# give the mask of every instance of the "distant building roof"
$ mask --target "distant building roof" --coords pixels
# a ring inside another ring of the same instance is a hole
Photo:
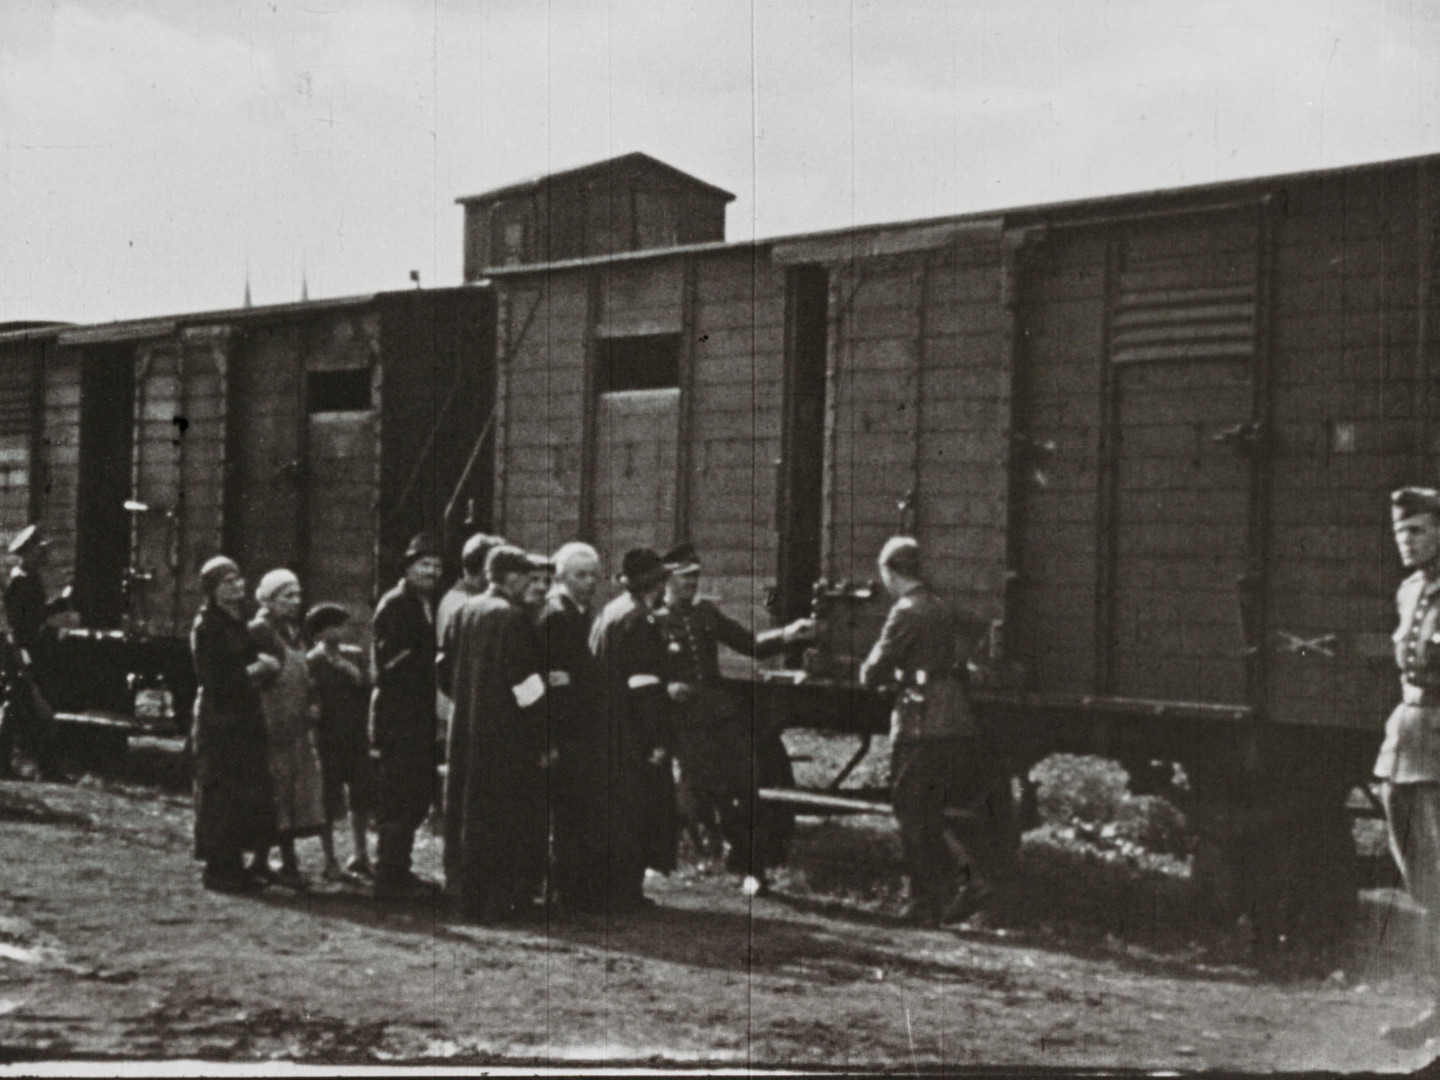
[[[726,202],[734,201],[735,195],[642,152],[637,151],[615,157],[557,172],[547,173],[473,195],[457,198],[456,202],[463,205],[531,192],[548,185],[579,180],[592,176],[600,176],[617,169],[634,168],[664,174],[670,178],[724,197]]]

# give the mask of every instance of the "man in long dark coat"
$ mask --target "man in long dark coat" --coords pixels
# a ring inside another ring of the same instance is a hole
[[[404,574],[400,582],[382,597],[374,613],[372,644],[375,689],[371,701],[371,744],[377,755],[377,821],[379,836],[375,889],[377,899],[421,899],[434,893],[434,885],[416,876],[410,867],[414,836],[428,813],[434,797],[436,765],[436,644],[432,598],[442,568],[437,547],[423,534],[413,538],[404,555]]]
[[[446,886],[462,915],[485,922],[503,921],[521,911],[538,872],[542,878],[545,857],[544,766],[546,751],[543,716],[537,707],[546,691],[533,615],[521,604],[535,567],[532,558],[517,548],[502,545],[489,552],[486,569],[490,589],[459,606],[450,623],[440,657],[440,679],[451,688],[454,710],[451,723],[445,798],[447,819],[458,819],[458,852],[446,858],[458,877]]]
[[[669,703],[662,680],[666,648],[653,612],[661,600],[666,573],[659,554],[643,547],[625,553],[620,581],[627,591],[606,606],[591,633],[591,648],[601,673],[602,705],[607,741],[606,856],[609,912],[638,911],[654,905],[642,893],[646,868],[668,873],[675,866],[676,810],[669,752]]]
[[[726,868],[744,876],[744,891],[752,895],[765,891],[767,868],[785,861],[794,816],[759,803],[758,790],[761,786],[794,784],[787,753],[777,731],[757,727],[746,699],[723,681],[719,664],[719,645],[755,659],[775,655],[791,644],[814,638],[815,621],[802,618],[785,627],[754,633],[707,599],[696,599],[701,569],[700,557],[693,545],[684,542],[663,556],[668,573],[664,606],[657,616],[667,647],[666,686],[675,708],[674,750],[682,796],[702,821],[714,814],[727,845]]]
[[[542,706],[555,762],[551,796],[555,885],[564,907],[577,912],[603,912],[606,888],[604,811],[606,742],[597,669],[589,648],[591,626],[590,607],[599,578],[599,555],[590,545],[576,542],[564,545],[554,555],[555,581],[536,619],[548,690]]]
[[[476,532],[465,541],[461,555],[461,576],[441,598],[436,606],[435,625],[437,644],[442,647],[454,615],[466,601],[485,592],[489,586],[484,573],[489,552],[504,543],[501,537]],[[443,820],[444,875],[447,882],[457,879],[457,868],[453,862],[460,849],[459,835],[460,815],[445,813]],[[448,681],[440,679],[437,701],[440,723],[440,732],[449,772],[448,749],[453,708]]]

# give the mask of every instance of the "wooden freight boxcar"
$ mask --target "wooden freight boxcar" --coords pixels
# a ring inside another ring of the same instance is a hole
[[[185,639],[201,598],[196,571],[207,558],[222,551],[238,559],[253,584],[268,569],[287,566],[299,573],[310,600],[338,600],[362,615],[398,571],[398,557],[410,535],[425,527],[458,547],[466,527],[483,527],[491,501],[487,423],[493,386],[493,299],[487,289],[463,287],[184,315],[91,326],[33,327],[0,335],[0,538],[38,520],[52,545],[50,588],[72,581],[80,628],[65,634],[72,698],[55,704],[75,714],[130,723],[132,674],[154,689],[162,677],[175,699],[172,719],[185,719],[193,687]]]
[[[1125,760],[1137,782],[1171,775],[1151,763],[1183,762],[1196,816],[1239,895],[1254,864],[1313,920],[1317,880],[1338,883],[1327,903],[1354,891],[1345,797],[1365,780],[1396,685],[1389,639],[1399,569],[1389,536],[1386,492],[1403,483],[1436,483],[1433,389],[1434,242],[1438,157],[1307,174],[749,243],[717,243],[482,271],[497,288],[499,344],[495,527],[546,551],[577,534],[594,540],[614,563],[625,547],[690,539],[704,552],[709,586],[733,615],[752,623],[804,613],[817,586],[832,613],[828,661],[810,673],[759,672],[756,703],[798,721],[865,731],[883,726],[884,705],[849,682],[885,611],[884,599],[849,584],[870,579],[881,542],[897,530],[918,536],[934,583],[954,601],[994,621],[989,664],[976,691],[1018,774],[1053,750],[1094,751]]]

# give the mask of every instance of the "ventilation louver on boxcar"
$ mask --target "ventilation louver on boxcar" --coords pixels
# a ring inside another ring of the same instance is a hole
[[[26,435],[30,431],[32,419],[32,371],[29,364],[8,364],[0,367],[0,436]]]
[[[1256,309],[1255,288],[1251,285],[1241,285],[1155,290],[1126,289],[1122,287],[1113,301],[1110,355],[1113,363],[1156,361],[1249,358],[1254,350]]]

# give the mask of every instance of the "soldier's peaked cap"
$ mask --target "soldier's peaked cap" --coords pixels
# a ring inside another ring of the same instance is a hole
[[[1422,514],[1430,514],[1440,519],[1440,492],[1433,488],[1405,487],[1392,492],[1391,497],[1393,519],[1397,522]]]
[[[17,533],[8,545],[7,550],[10,555],[20,555],[38,546],[38,524],[30,524]]]
[[[667,569],[660,555],[650,548],[635,548],[626,552],[622,559],[620,581],[628,589],[642,591],[657,584],[667,576]]]
[[[701,568],[700,558],[693,544],[686,542],[675,546],[663,556],[663,562],[666,570],[671,574],[684,574],[696,572]]]

